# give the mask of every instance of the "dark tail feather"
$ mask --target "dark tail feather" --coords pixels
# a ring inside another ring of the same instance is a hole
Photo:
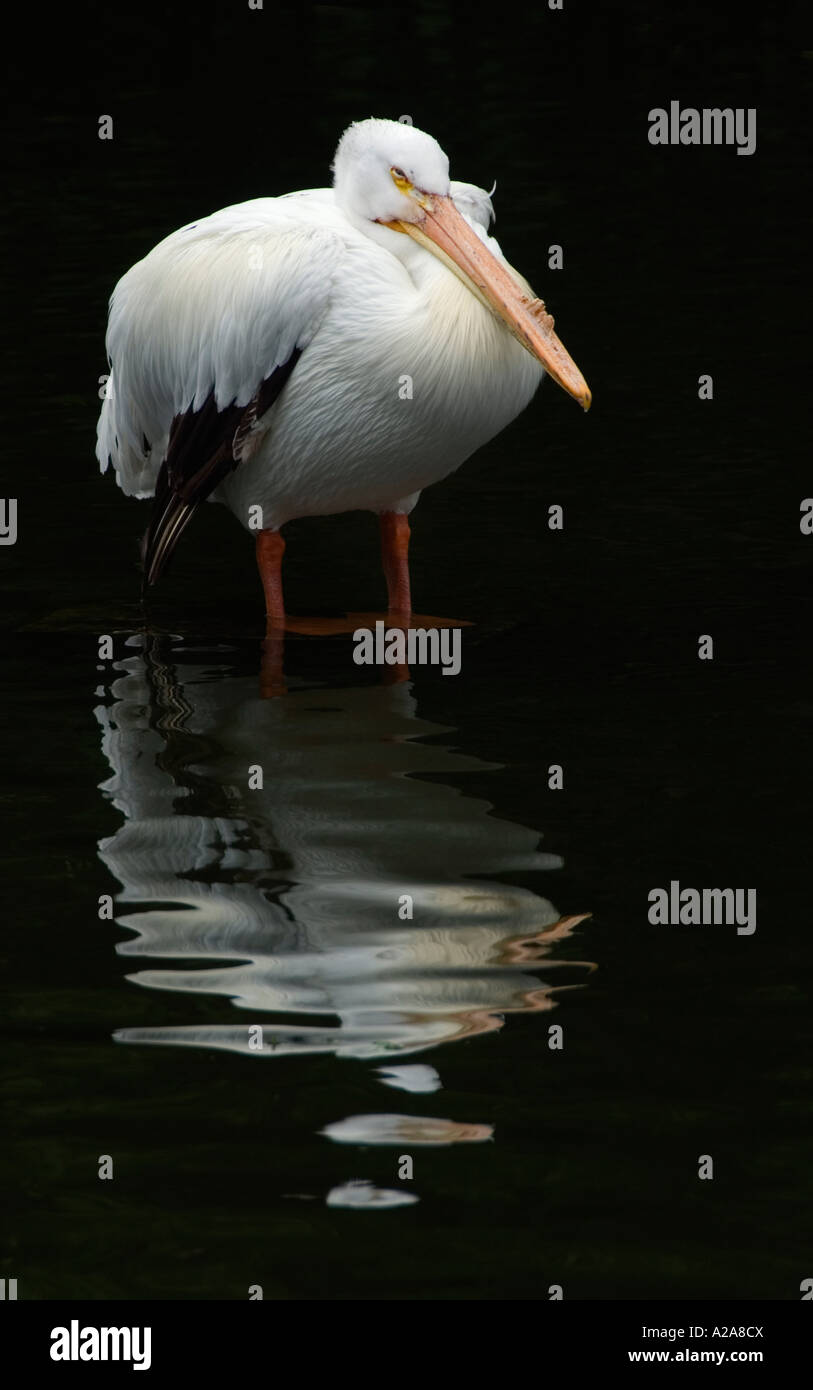
[[[162,511],[154,516],[142,542],[142,556],[144,572],[143,583],[144,588],[153,586],[165,571],[173,553],[183,533],[197,510],[198,504],[185,502],[178,494],[170,494]]]
[[[301,355],[301,349],[295,349],[287,362],[278,367],[264,380],[247,406],[230,405],[218,411],[213,388],[198,411],[191,408],[173,420],[166,459],[161,467],[156,484],[154,505],[149,527],[142,542],[143,577],[142,594],[162,576],[183,533],[200,505],[241,461],[246,442],[253,428],[276,401]]]
[[[221,444],[205,462],[193,472],[187,466],[187,476],[178,478],[178,442],[183,443],[183,430],[175,428],[173,432],[168,457],[161,467],[156,485],[152,516],[142,543],[143,578],[142,591],[155,584],[164,572],[181,537],[200,505],[236,465],[230,443]],[[234,417],[225,422],[230,436],[234,430]],[[170,456],[174,463],[171,482]]]

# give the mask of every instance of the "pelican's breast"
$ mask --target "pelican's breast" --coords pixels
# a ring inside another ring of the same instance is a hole
[[[295,517],[357,509],[384,509],[446,476],[509,423],[528,404],[544,375],[540,366],[451,271],[429,257],[419,284],[390,253],[361,236],[351,239],[346,271],[335,284],[329,311],[272,413],[267,440],[251,461],[228,479],[227,500],[245,525],[250,504],[261,504],[265,526],[278,526]]]

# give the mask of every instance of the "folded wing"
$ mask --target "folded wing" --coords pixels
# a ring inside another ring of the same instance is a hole
[[[97,455],[103,472],[112,463],[120,486],[129,495],[156,497],[151,522],[144,543],[145,580],[150,584],[157,580],[196,509],[231,470],[250,457],[272,423],[272,409],[328,310],[334,278],[346,254],[343,239],[328,227],[309,225],[291,200],[263,199],[224,210],[171,235],[123,277],[112,295],[107,340],[111,372],[98,426]]]

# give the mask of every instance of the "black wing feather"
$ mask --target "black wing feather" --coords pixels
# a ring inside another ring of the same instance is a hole
[[[191,409],[173,419],[166,458],[159,472],[150,524],[142,543],[145,587],[155,584],[165,569],[183,533],[200,505],[240,462],[242,446],[252,427],[276,401],[301,355],[301,349],[296,349],[288,360],[265,378],[247,407],[238,407],[234,403],[218,411],[212,389],[198,412]]]

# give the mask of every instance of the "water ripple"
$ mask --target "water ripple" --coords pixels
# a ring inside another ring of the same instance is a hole
[[[150,990],[227,999],[248,1018],[203,1026],[178,1024],[120,1029],[117,1041],[217,1048],[260,1057],[327,1052],[343,1057],[372,1058],[411,1052],[501,1028],[506,1014],[550,1009],[557,967],[554,951],[582,918],[561,916],[548,900],[529,890],[483,877],[557,867],[559,859],[539,852],[537,832],[492,816],[490,804],[440,780],[494,767],[424,738],[453,732],[420,717],[408,685],[290,692],[283,700],[258,699],[255,677],[235,675],[229,665],[194,665],[166,644],[147,643],[117,664],[111,703],[96,709],[111,775],[102,788],[124,819],[119,829],[98,846],[101,859],[120,884],[116,921],[133,934],[115,948],[124,959],[160,962],[135,969],[127,978]]]

